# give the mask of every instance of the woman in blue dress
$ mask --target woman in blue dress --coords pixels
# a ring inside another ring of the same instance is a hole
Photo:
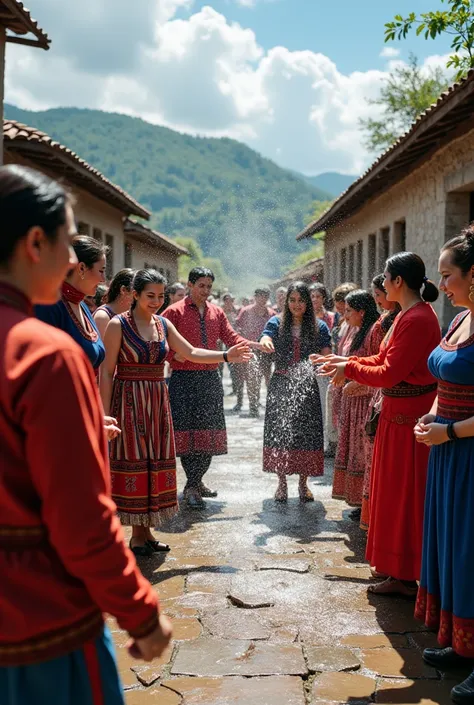
[[[98,241],[88,236],[79,235],[74,238],[72,243],[78,262],[63,284],[60,299],[57,304],[49,306],[36,306],[35,311],[37,318],[70,334],[84,351],[97,374],[99,368],[105,357],[105,349],[93,317],[84,301],[85,296],[94,295],[98,285],[105,281],[106,259],[108,248]]]
[[[260,341],[265,351],[275,353],[275,370],[269,385],[265,416],[263,462],[263,471],[277,474],[279,482],[275,497],[277,502],[287,502],[287,475],[299,474],[299,496],[301,502],[313,501],[313,496],[307,485],[308,476],[321,476],[324,471],[324,457],[323,424],[318,379],[308,360],[312,353],[329,354],[331,350],[330,332],[325,322],[315,318],[309,288],[304,282],[296,282],[289,287],[282,316],[273,316],[267,324]]]
[[[439,649],[425,649],[423,656],[425,661],[441,670],[471,663],[474,656],[474,356],[474,224],[443,246],[439,263],[441,278],[440,287],[452,304],[466,309],[455,318],[445,338],[429,357],[430,372],[438,379],[438,395],[430,413],[421,418],[415,429],[416,440],[432,447],[430,455],[424,521],[422,571],[415,615],[429,627],[438,630]],[[452,693],[453,702],[460,704],[474,703],[474,672],[462,683],[454,687]]]

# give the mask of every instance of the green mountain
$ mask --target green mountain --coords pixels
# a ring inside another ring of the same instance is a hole
[[[190,236],[197,240],[206,255],[220,258],[226,270],[235,280],[251,272],[256,277],[275,277],[305,245],[298,244],[294,238],[302,228],[315,200],[325,200],[327,194],[240,143],[226,138],[219,139],[190,136],[125,115],[72,108],[53,109],[42,112],[25,111],[5,104],[5,117],[36,127],[70,148],[141,202],[153,212],[151,225],[169,236]]]
[[[328,197],[332,199],[337,197],[347,189],[358,177],[358,175],[347,175],[336,172],[326,172],[316,176],[300,176],[313,186],[331,195]]]

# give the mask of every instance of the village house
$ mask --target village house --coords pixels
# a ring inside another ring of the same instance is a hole
[[[302,266],[287,272],[277,281],[272,284],[271,288],[273,292],[281,286],[287,287],[294,282],[298,281],[302,281],[309,285],[315,282],[324,282],[324,260],[321,258],[317,258],[307,262]]]
[[[125,265],[136,269],[141,267],[157,269],[165,276],[170,284],[178,281],[178,260],[179,256],[188,254],[188,250],[162,234],[132,219],[127,219],[124,224],[125,248]]]
[[[353,183],[318,220],[312,223],[301,232],[297,239],[309,238],[316,233],[325,232],[325,251],[324,260],[325,282],[331,288],[348,279],[368,288],[374,275],[382,272],[386,259],[395,252],[407,250],[420,254],[426,263],[428,276],[437,282],[437,264],[440,247],[474,218],[474,71],[470,71],[467,77],[442,94],[438,101],[419,117],[408,132],[374,162],[368,171]],[[448,325],[455,312],[444,296],[434,305],[444,328]]]
[[[1,116],[3,120],[4,90],[5,66],[6,43],[15,43],[49,50],[50,40],[47,35],[31,17],[27,9],[17,0],[0,0],[0,104]],[[0,135],[0,164],[3,164],[3,142],[2,135]]]
[[[174,281],[177,276],[179,255],[187,254],[187,250],[166,237],[129,219],[131,215],[149,219],[151,213],[123,190],[65,146],[52,140],[47,134],[12,120],[4,120],[3,138],[4,142],[4,164],[22,164],[37,169],[68,186],[76,198],[75,210],[78,233],[91,236],[105,243],[111,249],[107,261],[107,278],[125,266],[137,269],[153,265],[168,277],[169,281]]]

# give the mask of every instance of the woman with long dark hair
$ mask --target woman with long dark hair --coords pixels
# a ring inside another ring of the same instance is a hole
[[[101,405],[93,370],[86,356],[71,336],[34,318],[33,304],[55,305],[68,270],[76,265],[76,255],[71,245],[75,229],[71,198],[59,184],[32,169],[14,165],[0,168],[0,221],[3,227],[0,242],[0,450],[2,485],[0,508],[2,528],[0,532],[0,609],[2,623],[0,639],[0,702],[25,705],[85,705],[93,701],[107,705],[126,705],[114,657],[112,639],[103,615],[109,613],[130,636],[129,653],[148,661],[160,655],[170,641],[171,627],[167,617],[158,613],[157,594],[137,569],[135,559],[125,546],[111,497],[108,457]]]
[[[177,511],[176,456],[173,425],[167,387],[164,376],[164,363],[170,348],[186,360],[211,365],[224,361],[243,362],[250,360],[251,354],[246,344],[237,345],[224,352],[194,348],[177,331],[173,323],[155,314],[163,305],[166,281],[163,275],[152,268],[136,271],[132,286],[133,300],[131,309],[111,319],[105,334],[106,357],[101,374],[100,386],[104,409],[117,417],[122,434],[110,444],[110,453],[113,484],[113,494],[122,524],[132,526],[131,550],[138,556],[149,556],[155,552],[170,551],[169,546],[156,540],[151,529],[162,524]]]
[[[416,596],[418,579],[420,575],[423,513],[428,457],[428,450],[425,445],[416,443],[412,430],[418,420],[432,405],[436,392],[436,383],[428,368],[428,357],[441,339],[439,322],[431,305],[438,297],[438,288],[427,279],[424,261],[417,255],[409,251],[393,255],[386,263],[384,285],[389,300],[399,303],[401,310],[389,334],[382,343],[379,354],[368,358],[341,359],[336,357],[327,361],[321,372],[332,376],[333,384],[343,384],[346,379],[382,389],[383,399],[375,440],[370,493],[370,520],[366,556],[378,576],[386,578],[378,585],[368,588],[371,592],[382,595],[400,594],[407,597]],[[313,360],[320,364],[322,358]]]
[[[365,469],[365,427],[368,410],[373,391],[369,386],[352,381],[343,386],[339,425],[339,435],[336,454],[332,494],[333,498],[345,500],[349,505],[358,508],[362,502],[362,487]],[[370,356],[379,350],[380,338],[373,333],[379,316],[374,299],[368,291],[357,290],[348,294],[345,300],[345,312],[346,320],[351,328],[351,334],[347,341],[348,345],[348,356]]]
[[[91,313],[84,301],[85,296],[94,295],[98,284],[105,281],[106,256],[108,252],[108,248],[100,242],[88,236],[82,235],[76,235],[72,243],[77,259],[77,263],[71,270],[62,285],[60,300],[54,306],[37,306],[34,311],[39,319],[68,333],[81,346],[97,373],[100,366],[105,356],[105,351],[102,340]]]
[[[105,302],[95,310],[93,317],[102,340],[105,334],[105,331],[110,320],[114,316],[124,312],[129,308],[132,302],[132,283],[135,272],[132,268],[123,268],[113,277],[106,295]]]
[[[330,335],[327,325],[315,318],[308,286],[302,282],[296,282],[289,286],[282,316],[274,316],[268,322],[260,340],[265,352],[275,352],[275,370],[269,384],[266,408],[264,434],[263,471],[277,474],[279,482],[275,497],[276,501],[285,502],[288,498],[287,475],[299,474],[299,495],[302,502],[313,501],[313,496],[307,485],[307,478],[322,475],[324,470],[323,429],[321,403],[317,378],[307,359],[313,353],[328,354],[330,350]]]
[[[310,294],[315,316],[320,320],[322,320],[328,327],[331,332],[335,321],[335,313],[328,310],[329,302],[329,295],[327,289],[323,283],[319,282],[315,282],[310,287]]]
[[[366,429],[364,440],[366,463],[363,482],[360,527],[364,532],[368,530],[370,518],[370,503],[369,505],[371,472],[375,434],[374,421],[380,410],[382,395],[380,388],[375,388],[373,392],[368,411]],[[384,274],[379,274],[372,279],[372,294],[377,306],[382,313],[373,330],[373,343],[378,353],[381,342],[392,326],[400,310],[399,304],[388,300],[384,285]]]
[[[446,336],[429,358],[429,368],[438,381],[438,394],[430,412],[421,418],[415,429],[415,436],[420,445],[430,448],[424,522],[422,568],[415,615],[431,629],[437,629],[440,649],[426,649],[423,656],[426,662],[442,671],[459,666],[472,668],[472,659],[474,647],[474,446],[474,224],[443,246],[439,262],[440,288],[453,306],[465,309],[454,319]],[[455,703],[474,703],[474,672],[461,684],[453,688],[452,697]]]

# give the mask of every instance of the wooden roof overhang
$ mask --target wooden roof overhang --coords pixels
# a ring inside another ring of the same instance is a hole
[[[138,222],[131,219],[127,219],[124,224],[124,233],[143,242],[148,245],[157,246],[178,256],[189,254],[188,250],[171,239],[156,231]]]
[[[399,138],[397,142],[378,158],[372,166],[344,192],[320,218],[309,225],[296,237],[298,241],[341,224],[345,220],[359,210],[370,200],[380,195],[411,172],[433,157],[438,150],[474,128],[474,69],[465,78],[440,96],[437,102],[421,115],[406,134]]]
[[[23,3],[16,0],[0,0],[0,24],[7,28],[6,42],[14,43],[37,47],[47,50],[50,48],[51,41],[46,33],[40,28],[35,20],[31,16],[29,11],[24,7]],[[24,35],[33,35],[31,37]],[[13,34],[7,33],[12,32]]]

